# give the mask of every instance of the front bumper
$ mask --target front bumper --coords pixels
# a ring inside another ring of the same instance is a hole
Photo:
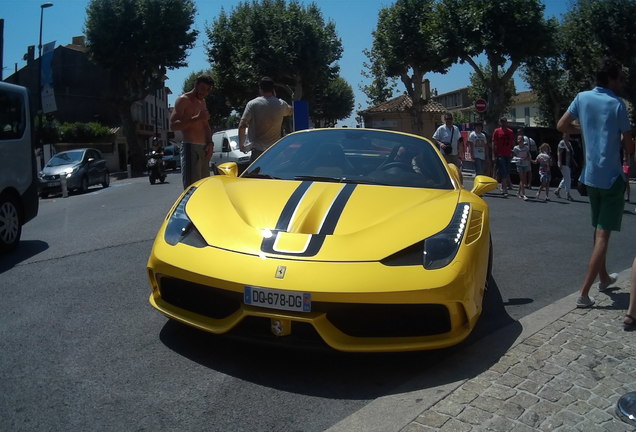
[[[249,323],[261,322],[252,328],[259,328],[262,332],[253,332],[256,338],[266,337],[261,330],[280,325],[288,326],[292,335],[298,330],[306,334],[308,327],[330,347],[341,351],[364,352],[405,351],[443,348],[457,344],[469,335],[480,315],[487,270],[487,249],[473,258],[472,264],[463,265],[458,261],[443,269],[428,272],[419,266],[388,267],[376,262],[350,263],[295,261],[272,258],[261,258],[217,249],[213,247],[194,248],[181,244],[169,246],[158,237],[148,263],[149,278],[152,290],[149,301],[157,309],[170,318],[215,334],[243,332]],[[243,291],[246,284],[275,289],[310,292],[312,297],[312,311],[305,313],[257,307],[243,304]],[[275,279],[277,266],[285,266],[287,271],[284,279]]]

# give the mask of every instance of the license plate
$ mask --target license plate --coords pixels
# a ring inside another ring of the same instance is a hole
[[[248,305],[284,310],[302,312],[311,312],[311,294],[301,292],[277,290],[252,286],[245,286],[244,295],[244,303]]]
[[[61,185],[61,182],[59,181],[52,181],[54,182],[50,182],[46,183],[46,186],[51,187],[56,187]]]

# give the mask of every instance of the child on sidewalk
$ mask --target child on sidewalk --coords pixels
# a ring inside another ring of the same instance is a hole
[[[531,160],[529,147],[525,142],[523,135],[519,135],[517,138],[517,144],[513,149],[513,154],[517,159],[516,165],[519,178],[519,189],[516,197],[522,198],[525,201],[529,200],[525,194],[525,190],[529,182],[531,166],[530,164]]]
[[[546,143],[542,143],[540,147],[539,146],[540,153],[535,160],[531,162],[539,164],[539,172],[541,185],[536,195],[536,199],[539,199],[542,190],[545,190],[546,197],[545,197],[544,201],[549,201],[549,187],[551,179],[550,167],[551,167],[550,145]]]

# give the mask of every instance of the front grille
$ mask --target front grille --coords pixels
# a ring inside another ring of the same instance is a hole
[[[451,331],[450,317],[446,306],[438,304],[366,304],[323,302],[313,302],[312,311],[326,314],[327,319],[342,332],[353,337],[414,337],[441,334]],[[159,277],[159,289],[163,300],[175,306],[198,314],[216,319],[225,318],[239,309],[244,301],[242,293],[229,291],[168,277]],[[268,318],[247,317],[234,331],[244,334],[271,335]],[[295,337],[314,339],[318,336],[311,325],[293,322],[293,330]],[[304,329],[299,334],[298,329]]]
[[[316,309],[323,305],[327,307],[327,319],[342,332],[353,337],[408,337],[425,336],[445,333],[451,330],[450,316],[445,306],[437,304],[332,304],[317,304]]]
[[[159,280],[159,290],[163,300],[177,307],[202,315],[217,319],[221,319],[230,315],[240,308],[242,301],[242,293],[238,293],[181,280],[168,277],[161,277]]]
[[[43,174],[42,179],[47,181],[54,180],[58,180],[60,179],[60,175],[44,175]]]

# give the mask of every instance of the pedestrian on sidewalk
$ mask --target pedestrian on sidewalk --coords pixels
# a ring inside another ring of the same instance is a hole
[[[514,146],[515,138],[514,132],[508,126],[507,118],[500,118],[500,127],[494,130],[492,138],[493,152],[493,161],[496,161],[497,167],[497,171],[500,177],[502,193],[504,197],[508,197],[508,190],[511,186],[510,175],[509,175],[512,156],[512,151]]]
[[[569,138],[569,133],[563,133],[562,140],[559,142],[557,150],[557,163],[562,175],[562,179],[554,193],[559,199],[561,189],[565,190],[567,200],[573,201],[571,194],[571,169],[574,163],[573,152],[573,148]]]
[[[183,136],[181,155],[181,165],[182,179],[184,190],[197,181],[210,175],[209,161],[212,156],[212,130],[209,123],[210,115],[207,108],[206,99],[214,84],[213,80],[209,75],[203,74],[196,78],[193,89],[179,96],[175,102],[175,106],[170,118],[170,126],[172,131],[181,131]]]
[[[288,103],[277,97],[274,82],[270,77],[263,77],[259,83],[259,96],[249,101],[246,106],[239,124],[238,130],[239,144],[240,150],[246,153],[249,150],[246,146],[246,137],[251,145],[251,150],[250,163],[255,160],[277,141],[281,138],[282,126],[284,118],[293,114],[293,109]]]
[[[486,137],[482,130],[483,125],[480,123],[474,123],[475,130],[470,133],[468,139],[470,146],[471,159],[473,160],[475,168],[475,175],[485,175],[487,166],[487,142]]]
[[[517,197],[527,201],[528,199],[525,192],[530,177],[531,165],[530,147],[525,143],[523,135],[518,135],[517,140],[517,144],[513,149],[513,153],[517,160],[516,165],[519,178],[519,187]]]
[[[580,308],[591,307],[595,301],[589,294],[590,289],[596,278],[599,277],[599,291],[605,291],[616,281],[616,276],[608,274],[606,266],[606,258],[611,231],[620,231],[624,204],[625,181],[620,156],[621,146],[628,153],[634,153],[634,144],[626,107],[624,103],[617,94],[621,93],[625,85],[626,78],[621,64],[613,59],[604,59],[599,65],[596,75],[596,87],[592,90],[580,92],[572,102],[557,124],[557,129],[564,133],[576,134],[581,133],[586,144],[585,163],[579,180],[586,184],[591,207],[592,223],[594,230],[594,244],[592,252],[576,304]]]
[[[551,180],[551,175],[550,168],[552,159],[550,155],[551,150],[549,143],[542,143],[539,148],[540,152],[536,159],[531,162],[540,164],[539,165],[540,186],[535,197],[536,199],[540,199],[541,191],[544,190],[546,195],[544,201],[549,201],[549,187]]]

